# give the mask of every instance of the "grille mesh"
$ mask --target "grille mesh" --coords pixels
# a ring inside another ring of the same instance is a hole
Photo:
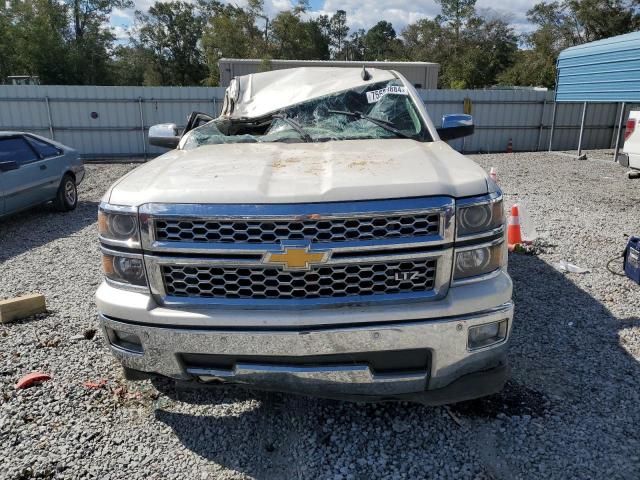
[[[332,298],[429,291],[433,289],[436,269],[436,259],[417,259],[409,261],[380,263],[321,266],[308,271],[284,271],[278,268],[250,267],[162,266],[162,274],[165,284],[166,293],[172,296],[229,299],[303,299]]]
[[[155,220],[156,240],[173,242],[230,243],[275,243],[288,240],[307,240],[311,242],[339,242],[406,237],[421,237],[439,234],[439,213],[425,213],[389,216],[381,216],[355,217],[297,221],[288,219],[284,220],[254,220],[246,221],[224,220],[164,219]]]

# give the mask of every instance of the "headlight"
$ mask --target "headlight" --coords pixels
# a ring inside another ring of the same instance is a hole
[[[127,207],[115,207],[101,204],[98,215],[98,227],[101,240],[106,242],[131,247],[139,246],[139,232],[137,216],[136,212]]]
[[[123,284],[127,284],[137,286],[147,286],[147,281],[143,261],[141,256],[130,256],[118,255],[114,252],[110,253],[103,252],[102,259],[103,268],[105,276],[110,280]]]
[[[504,242],[500,241],[499,243],[460,250],[456,251],[455,257],[454,280],[458,280],[490,273],[502,267],[506,261],[505,246]]]
[[[457,234],[458,238],[484,232],[489,232],[500,227],[504,221],[504,217],[502,196],[489,202],[457,207]]]

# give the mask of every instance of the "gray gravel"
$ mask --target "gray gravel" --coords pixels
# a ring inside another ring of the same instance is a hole
[[[609,273],[604,265],[624,248],[627,234],[639,233],[640,181],[627,180],[621,167],[595,161],[579,161],[547,154],[498,154],[473,157],[485,168],[496,167],[508,202],[524,202],[540,234],[536,255],[510,255],[510,270],[515,280],[516,320],[510,357],[514,377],[501,395],[448,408],[429,408],[407,404],[360,405],[227,388],[212,390],[188,390],[165,383],[126,383],[99,335],[90,338],[97,325],[93,294],[101,279],[95,221],[97,204],[107,185],[132,167],[125,165],[90,166],[80,193],[81,204],[75,212],[61,215],[43,207],[0,222],[0,299],[38,290],[46,295],[50,313],[0,327],[0,478],[180,478],[325,478],[334,479],[405,478],[505,479],[522,478],[640,478],[640,346],[640,287]],[[20,376],[36,369],[52,373],[53,380],[19,392],[12,387]],[[562,274],[551,266],[562,259],[591,270],[586,274]],[[104,388],[88,389],[82,382],[106,380]]]

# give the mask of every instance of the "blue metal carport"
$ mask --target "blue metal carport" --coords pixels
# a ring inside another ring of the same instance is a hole
[[[578,156],[581,156],[582,139],[584,131],[584,121],[588,103],[602,102],[613,103],[621,103],[615,146],[615,158],[617,159],[622,122],[627,103],[640,102],[640,32],[635,32],[568,48],[560,53],[557,63],[557,74],[555,94],[556,105],[563,102],[583,103],[582,122],[578,144]],[[552,150],[553,132],[555,124],[555,105],[553,119],[548,150]]]

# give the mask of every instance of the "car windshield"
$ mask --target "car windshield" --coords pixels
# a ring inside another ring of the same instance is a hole
[[[405,87],[399,79],[369,85],[310,100],[275,112],[267,118],[247,120],[230,120],[224,117],[220,117],[190,132],[181,148],[187,150],[204,145],[227,143],[300,142],[314,142],[343,140],[409,138],[421,141],[430,141],[431,139],[416,106]]]

